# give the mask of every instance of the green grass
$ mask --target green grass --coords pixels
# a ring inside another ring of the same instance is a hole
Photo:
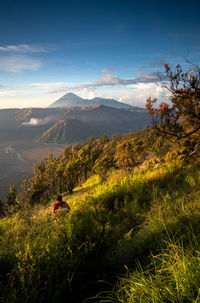
[[[200,302],[199,294],[200,280],[199,276],[200,264],[199,246],[200,240],[199,226],[200,222],[200,162],[196,160],[195,164],[185,164],[181,160],[169,156],[146,166],[146,169],[137,169],[130,174],[124,171],[112,171],[107,181],[103,183],[98,176],[91,177],[71,195],[63,196],[70,204],[71,209],[70,213],[59,212],[56,216],[52,215],[53,200],[46,206],[38,206],[17,213],[0,221],[0,256],[1,280],[0,284],[2,302],[82,302],[88,298],[93,302]]]
[[[167,243],[167,248],[157,255],[152,256],[150,264],[146,267],[138,266],[136,270],[132,272],[128,272],[118,283],[118,284],[112,291],[99,294],[96,298],[100,302],[125,302],[129,303],[136,302],[153,302],[157,303],[170,302],[200,302],[200,261],[199,246],[200,242],[194,238],[189,241],[187,248],[181,241],[177,244],[170,242]],[[192,229],[191,231],[191,237],[194,236]]]

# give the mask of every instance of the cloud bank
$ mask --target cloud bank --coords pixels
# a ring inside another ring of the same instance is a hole
[[[160,77],[158,73],[152,73],[144,76],[131,79],[123,79],[118,76],[112,75],[102,75],[101,79],[97,81],[86,83],[74,85],[69,86],[69,85],[61,87],[55,90],[50,90],[45,93],[57,93],[64,92],[70,90],[87,89],[103,87],[123,86],[127,86],[134,85],[141,83],[155,83],[160,81]]]
[[[0,70],[8,72],[16,72],[31,71],[35,71],[39,70],[42,65],[41,61],[42,60],[37,58],[33,57],[33,54],[40,53],[38,54],[47,53],[52,50],[56,50],[54,46],[28,45],[29,44],[20,44],[18,45],[12,45],[0,46]]]
[[[40,60],[36,58],[32,58],[25,55],[8,55],[10,56],[5,56],[0,58],[0,70],[2,70],[8,72],[14,72],[33,71],[37,71],[42,65],[41,61]]]
[[[21,45],[14,45],[0,46],[0,52],[8,52],[25,53],[45,53],[49,51],[49,49],[48,47],[33,45],[23,44],[19,44]]]
[[[68,84],[65,82],[41,82],[43,83],[38,82],[34,82],[32,83],[31,83],[23,85],[24,88],[28,88],[33,89],[31,88],[42,89],[48,89],[62,87]]]

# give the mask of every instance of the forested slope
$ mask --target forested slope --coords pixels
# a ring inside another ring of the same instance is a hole
[[[197,300],[200,286],[200,265],[199,254],[200,236],[198,227],[200,223],[199,189],[200,173],[200,165],[198,156],[190,162],[185,158],[185,150],[166,143],[161,147],[161,137],[155,137],[151,131],[131,134],[110,139],[106,136],[99,139],[92,139],[80,145],[71,146],[74,153],[70,154],[70,148],[66,149],[58,160],[50,156],[35,167],[35,177],[31,180],[26,180],[26,185],[30,190],[22,192],[20,202],[12,208],[13,213],[0,221],[1,239],[1,290],[2,302],[82,302],[90,297],[90,302],[165,302],[169,297],[169,302],[187,302]],[[79,163],[83,159],[87,168],[81,170],[78,165],[79,177],[65,187],[66,180],[51,175],[64,163],[68,170],[70,165]],[[59,192],[61,186],[71,209],[69,213],[58,212],[54,217],[51,209],[55,200],[53,195]],[[88,166],[87,157],[94,157],[99,150],[95,165]],[[133,154],[128,154],[128,146],[132,143],[130,151],[134,150]],[[147,144],[147,138],[153,140],[154,144]],[[155,156],[158,145],[160,154]],[[69,157],[75,157],[66,162]],[[86,152],[90,146],[90,153]]]

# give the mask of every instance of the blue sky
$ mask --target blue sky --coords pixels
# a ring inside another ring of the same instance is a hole
[[[135,105],[144,106],[147,98],[151,97],[165,98],[166,92],[160,87],[155,84],[157,77],[156,73],[164,71],[163,64],[168,62],[172,67],[179,63],[186,67],[186,58],[199,65],[200,59],[200,41],[199,37],[200,23],[199,13],[200,9],[199,1],[159,1],[107,0],[41,1],[27,1],[1,0],[0,11],[0,108],[17,107],[45,107],[56,100],[67,92],[73,92],[84,98],[92,98],[97,96],[114,99]]]

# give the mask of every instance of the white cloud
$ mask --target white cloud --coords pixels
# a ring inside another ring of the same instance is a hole
[[[31,57],[32,54],[37,53],[46,53],[52,50],[53,50],[57,49],[52,45],[46,46],[36,45],[21,44],[17,45],[12,45],[0,46],[0,70],[11,72],[33,71],[34,71],[38,70],[41,66],[42,64],[40,59],[35,58]]]
[[[111,86],[111,88],[107,87],[85,87],[79,88],[79,95],[84,98],[91,99],[97,96],[105,98],[113,98],[116,100],[136,106],[145,107],[146,99],[151,96],[152,98],[156,97],[160,101],[166,101],[169,96],[169,92],[165,89],[153,83],[137,83],[126,86]],[[55,101],[55,97],[53,94],[49,95],[38,92],[35,88],[39,88],[43,89],[56,87],[59,92],[59,86],[63,86],[63,82],[48,82],[46,83],[31,83],[26,85],[7,87],[0,86],[0,98],[1,96],[0,108],[11,107],[40,107],[46,106]],[[30,124],[37,124],[41,122],[32,120]],[[76,91],[76,89],[72,89],[72,85],[68,91]],[[58,95],[59,99],[62,95]],[[114,81],[116,80],[114,77]]]
[[[16,91],[12,88],[14,87],[7,87],[3,85],[0,85],[0,97],[12,97],[16,96]]]
[[[82,92],[82,97],[89,99],[91,99],[95,97],[95,88],[84,88]]]
[[[121,92],[121,96],[119,99],[119,101],[133,105],[141,106],[144,107],[146,103],[147,98],[151,97],[153,98],[157,98],[161,101],[165,101],[169,98],[169,94],[168,90],[153,83],[139,83],[135,85],[131,85],[132,90],[127,92]]]
[[[25,55],[8,55],[10,56],[5,56],[0,58],[0,70],[6,71],[9,72],[13,72],[32,71],[36,71],[40,68],[42,64],[40,60],[35,58],[30,58]]]
[[[54,90],[46,92],[48,93],[54,93],[65,92],[71,89],[71,90],[75,90],[84,89],[104,87],[121,86],[126,86],[135,85],[141,83],[152,83],[159,82],[160,78],[158,74],[156,73],[152,73],[144,76],[131,79],[123,79],[118,76],[112,75],[102,75],[102,77],[98,80],[93,82],[87,83],[83,83],[75,85],[68,86],[59,87],[61,88]]]
[[[34,82],[32,83],[31,83],[23,85],[24,88],[30,88],[45,89],[49,89],[62,87],[67,85],[71,85],[69,83],[63,82],[40,82],[42,83],[38,82]]]
[[[31,118],[29,121],[22,123],[22,125],[27,126],[45,125],[54,120],[55,120],[55,116],[48,116],[42,119],[35,118]]]
[[[0,88],[0,97],[15,97],[19,96],[21,97],[23,96],[27,98],[30,95],[27,95],[27,91],[23,90],[19,90],[18,87],[19,86],[9,86],[11,87],[6,87]]]
[[[18,45],[14,45],[0,46],[0,52],[9,52],[26,53],[45,53],[49,51],[48,47],[33,45],[22,44]]]
[[[13,91],[11,90],[0,90],[0,97],[5,97],[6,96],[13,97],[17,94]]]

